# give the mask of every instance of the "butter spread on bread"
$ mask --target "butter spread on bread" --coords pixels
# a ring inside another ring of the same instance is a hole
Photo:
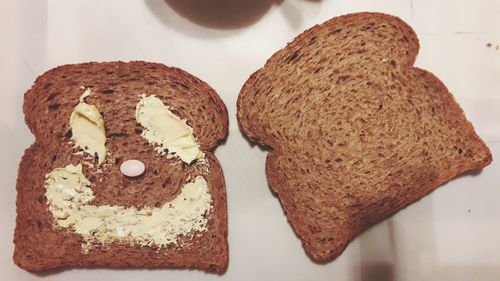
[[[70,164],[63,168],[56,168],[47,175],[46,186],[46,195],[50,210],[55,219],[55,224],[61,228],[72,228],[74,232],[82,236],[89,244],[83,244],[82,248],[88,253],[89,245],[94,242],[105,244],[111,241],[123,241],[144,246],[164,246],[177,243],[177,236],[185,235],[193,231],[206,231],[207,220],[205,216],[210,211],[212,199],[209,193],[206,180],[201,176],[196,177],[194,181],[186,184],[182,187],[181,192],[174,200],[165,203],[159,208],[146,207],[142,208],[104,205],[98,206],[90,205],[95,196],[91,188],[91,182],[83,175],[81,163],[76,166]]]
[[[32,272],[65,267],[136,267],[189,268],[221,273],[226,270],[228,261],[227,224],[227,206],[223,171],[213,151],[220,141],[226,138],[228,131],[227,109],[219,96],[207,83],[180,69],[156,63],[136,61],[132,62],[93,62],[60,66],[40,75],[25,95],[23,109],[27,124],[36,141],[25,152],[20,163],[17,180],[16,222],[13,260],[21,268]],[[142,133],[147,129],[136,120],[135,111],[143,93],[156,98],[192,129],[192,134],[203,156],[188,163],[171,153],[160,155]],[[94,109],[90,116],[80,115],[81,126],[72,126],[70,121],[76,107],[84,104]],[[102,139],[79,146],[74,136],[94,139],[99,133]],[[96,147],[105,148],[105,157],[96,153]],[[131,224],[129,220],[135,220],[140,224]],[[140,226],[149,227],[147,231]]]
[[[105,145],[106,138],[104,125],[104,121],[96,106],[85,103],[85,98],[91,94],[91,89],[86,89],[80,98],[80,102],[75,108],[70,117],[70,125],[72,133],[72,139],[79,148],[93,156],[97,153],[98,161],[98,165],[101,165],[105,160],[107,151]]]
[[[157,151],[164,154],[167,150],[169,155],[177,155],[183,161],[188,164],[197,159],[201,159],[205,155],[201,152],[199,144],[196,141],[193,135],[193,129],[187,125],[185,120],[182,120],[174,114],[157,98],[153,96],[147,97],[144,95],[136,107],[135,117],[138,123],[145,127],[142,136],[148,140],[152,144],[159,145],[156,148]]]
[[[177,243],[177,236],[185,235],[194,231],[206,231],[207,216],[211,208],[212,199],[209,193],[206,180],[201,176],[196,176],[195,181],[184,184],[179,195],[161,206],[154,208],[147,206],[143,208],[104,205],[96,206],[90,203],[95,197],[91,187],[91,182],[84,176],[81,164],[75,165],[70,164],[62,168],[56,168],[46,175],[46,191],[47,203],[57,226],[71,229],[88,243],[81,246],[86,254],[94,242],[105,244],[111,241],[124,241],[142,246],[155,245],[159,247]],[[162,146],[160,151],[166,150],[177,155],[189,165],[194,159],[204,157],[193,135],[193,129],[172,112],[155,96],[144,97],[136,104],[135,119],[146,128],[141,135],[151,143],[156,143]],[[72,137],[78,146],[91,154],[97,153],[100,165],[106,155],[104,121],[96,106],[85,103],[85,98],[92,94],[88,88],[81,97],[70,118]]]

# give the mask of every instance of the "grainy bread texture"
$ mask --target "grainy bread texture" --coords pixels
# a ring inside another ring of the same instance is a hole
[[[25,153],[19,167],[17,183],[17,217],[14,238],[15,247],[14,262],[22,268],[31,271],[36,271],[69,266],[130,267],[165,267],[196,268],[212,272],[223,273],[227,267],[228,259],[226,196],[223,172],[212,151],[227,135],[228,125],[227,111],[221,99],[212,88],[197,78],[181,70],[154,63],[138,62],[111,62],[107,63],[87,63],[57,67],[40,76],[24,97],[24,110],[26,122],[36,138],[35,142]],[[93,94],[85,99],[88,103],[97,106],[104,119],[107,139],[106,144],[109,154],[100,174],[95,168],[84,165],[84,173],[91,182],[95,197],[93,204],[102,205],[142,206],[158,207],[178,195],[182,186],[187,180],[201,174],[205,177],[213,200],[212,209],[208,215],[207,230],[191,237],[180,236],[178,245],[164,247],[146,246],[142,247],[116,243],[94,246],[87,255],[82,252],[82,238],[68,230],[53,228],[54,219],[48,209],[44,185],[45,175],[55,168],[82,162],[82,154],[78,153],[70,139],[69,118],[83,92],[81,86],[92,89]],[[206,156],[209,166],[196,164],[187,165],[176,158],[169,159],[156,153],[152,145],[140,135],[143,127],[135,121],[134,113],[140,94],[155,95],[177,115],[194,129],[194,135]],[[119,169],[120,164],[127,159],[138,159],[145,163],[146,169],[144,174],[136,178],[129,178],[122,175]]]
[[[271,148],[267,156],[266,173],[270,187],[278,195],[285,213],[295,232],[302,240],[304,249],[313,260],[324,262],[337,257],[360,232],[424,196],[446,182],[464,172],[485,167],[492,161],[491,153],[466,119],[463,112],[443,83],[431,73],[413,66],[419,47],[418,40],[413,30],[401,20],[393,16],[376,13],[357,13],[334,18],[304,32],[270,58],[264,67],[252,74],[241,90],[237,104],[237,116],[240,128],[249,139]]]

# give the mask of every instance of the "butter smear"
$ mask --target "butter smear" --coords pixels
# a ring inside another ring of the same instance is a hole
[[[70,164],[63,168],[57,168],[46,175],[45,192],[48,201],[49,209],[53,216],[56,227],[73,229],[76,234],[80,234],[88,244],[99,242],[103,244],[113,241],[126,242],[143,246],[151,246],[155,245],[159,247],[177,243],[178,235],[185,235],[194,231],[207,231],[207,215],[211,209],[212,199],[209,192],[206,180],[201,176],[197,176],[193,182],[186,183],[182,188],[180,194],[170,202],[165,202],[161,207],[155,208],[147,206],[141,208],[107,205],[97,206],[90,204],[95,197],[91,187],[91,182],[83,175],[81,163],[76,166]],[[83,244],[81,248],[87,248]]]
[[[142,132],[142,136],[152,144],[159,145],[156,148],[157,152],[164,153],[167,151],[171,155],[176,155],[184,162],[189,164],[195,160],[203,158],[204,154],[201,150],[199,145],[196,141],[193,134],[193,128],[186,124],[186,121],[181,119],[173,113],[163,104],[161,100],[154,96],[143,97],[136,106],[135,118],[138,123],[146,129]]]
[[[90,89],[88,87],[80,98],[80,101],[73,111],[70,117],[70,125],[72,133],[72,139],[79,148],[93,156],[98,155],[98,165],[102,164],[105,160],[107,151],[105,146],[106,138],[104,125],[104,121],[99,111],[96,106],[85,103],[84,98],[92,94]]]

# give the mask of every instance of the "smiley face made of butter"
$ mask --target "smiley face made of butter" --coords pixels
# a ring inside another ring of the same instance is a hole
[[[88,252],[92,245],[118,242],[136,245],[161,247],[177,243],[177,238],[195,232],[207,231],[207,218],[212,208],[212,198],[202,172],[194,172],[195,176],[189,176],[178,181],[180,188],[169,201],[149,206],[98,205],[94,203],[96,195],[93,189],[94,182],[102,181],[111,168],[115,170],[120,158],[109,164],[108,157],[111,152],[106,147],[106,135],[103,117],[96,106],[87,103],[86,99],[93,94],[87,87],[70,117],[71,141],[83,160],[76,165],[72,164],[56,168],[46,174],[45,193],[49,210],[53,217],[56,228],[69,230],[82,237],[85,242],[82,246],[83,252]],[[193,134],[193,128],[177,116],[156,97],[143,94],[135,107],[135,120],[143,129],[140,135],[156,152],[157,156],[181,161],[189,165],[195,163],[206,172],[209,168],[208,163]],[[132,182],[136,179],[131,179],[124,175],[117,179],[114,173],[115,182]],[[84,167],[88,170],[93,170],[95,175],[90,179],[85,176]],[[97,161],[91,162],[95,155]],[[145,180],[144,176],[136,180]]]

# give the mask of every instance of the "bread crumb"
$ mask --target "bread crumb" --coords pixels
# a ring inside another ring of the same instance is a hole
[[[82,253],[86,254],[90,254],[89,253],[92,248],[92,246],[89,242],[85,242],[87,243],[81,245]]]
[[[466,210],[469,212],[467,213],[471,213],[471,209]]]
[[[487,43],[486,46],[487,47],[489,48],[493,46],[492,45],[491,43]]]

